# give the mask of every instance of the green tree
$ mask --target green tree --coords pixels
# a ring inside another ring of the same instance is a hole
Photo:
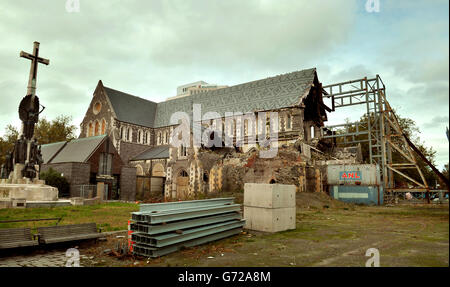
[[[72,119],[70,116],[64,116],[62,115],[51,121],[49,121],[45,118],[40,119],[35,129],[35,136],[39,144],[45,144],[74,139],[75,137],[76,126],[71,123]]]
[[[427,147],[420,139],[420,131],[414,120],[407,118],[403,118],[396,113],[399,124],[404,133],[425,156],[431,163],[435,164],[436,151],[434,151],[432,147]],[[438,177],[431,169],[418,155],[414,154],[418,164],[429,186],[433,187]],[[416,169],[406,169],[400,171],[419,182],[422,182],[421,178]],[[369,163],[370,157],[369,145],[366,143],[362,143],[361,148],[364,162]],[[405,162],[404,157],[399,152],[392,148],[392,159],[394,163]],[[366,114],[359,119],[359,131],[368,131],[367,123],[368,115]],[[394,181],[397,186],[405,185],[406,183],[410,183],[410,181],[394,172]],[[394,137],[390,137],[394,143],[403,150],[407,148],[401,137]],[[367,139],[367,135],[358,135],[351,139],[347,137],[347,141],[358,141]],[[356,132],[356,126],[351,126],[346,132],[344,129],[336,131],[339,135],[348,132]],[[342,137],[337,138],[337,143],[343,144],[344,138]],[[396,134],[395,130],[391,130],[392,134]],[[372,120],[374,117],[372,114],[371,116]]]
[[[49,170],[40,174],[40,179],[41,179],[45,180],[46,184],[54,187],[58,188],[58,196],[61,197],[68,197],[70,194],[70,185],[65,177],[63,177],[60,173],[56,171],[52,168],[49,168]]]
[[[70,140],[75,138],[76,126],[72,124],[72,118],[68,116],[61,115],[49,122],[46,118],[41,118],[35,127],[35,137],[37,140],[38,144],[45,144],[62,141]],[[9,124],[6,128],[6,132],[4,136],[0,138],[0,166],[5,162],[5,158],[8,153],[12,151],[15,143],[19,135],[19,133],[15,127]]]
[[[4,163],[6,159],[6,155],[13,150],[14,145],[18,137],[19,133],[15,127],[11,125],[6,126],[6,131],[4,136],[0,138],[0,166]]]
[[[445,177],[448,179],[450,179],[449,172],[449,164],[447,164],[444,166],[444,170],[443,168],[442,173],[444,176]]]

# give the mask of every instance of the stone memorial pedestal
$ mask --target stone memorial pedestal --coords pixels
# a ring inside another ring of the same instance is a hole
[[[51,186],[45,185],[45,181],[36,178],[32,179],[19,177],[23,165],[17,164],[9,179],[0,179],[0,208],[17,207],[26,207],[27,203],[38,202],[54,202],[58,201],[58,189]]]

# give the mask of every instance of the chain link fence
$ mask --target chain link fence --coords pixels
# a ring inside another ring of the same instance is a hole
[[[95,185],[76,185],[72,186],[72,197],[92,198],[95,198],[97,195],[97,186]]]

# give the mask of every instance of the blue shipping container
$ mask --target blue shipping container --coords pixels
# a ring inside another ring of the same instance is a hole
[[[350,185],[329,185],[329,194],[334,198],[345,202],[362,204],[371,205],[383,205],[383,188],[380,186],[372,186]]]

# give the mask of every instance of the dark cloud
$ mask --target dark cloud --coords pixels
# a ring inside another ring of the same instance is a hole
[[[445,127],[449,125],[449,117],[447,116],[435,116],[428,122],[423,125],[427,128],[441,128]]]
[[[287,1],[254,0],[168,1],[114,0],[102,1],[80,0],[80,13],[68,13],[65,9],[65,0],[3,1],[0,5],[0,33],[2,37],[0,48],[0,136],[7,123],[17,123],[17,104],[25,94],[30,61],[19,58],[20,49],[31,53],[32,41],[41,41],[41,56],[50,58],[50,66],[39,67],[38,94],[46,108],[45,116],[50,119],[63,113],[72,116],[77,125],[82,119],[98,80],[102,80],[105,85],[158,102],[174,95],[177,85],[200,80],[220,84],[232,85],[306,68],[317,67],[320,80],[325,84],[380,74],[387,85],[390,102],[401,114],[416,119],[423,129],[430,120],[424,114],[436,116],[448,114],[448,51],[448,13],[435,17],[435,9],[448,11],[448,1],[381,1],[381,13],[369,14],[364,11],[364,1]],[[330,120],[343,121],[342,115],[331,115]],[[345,116],[358,117],[359,113],[350,110]]]

